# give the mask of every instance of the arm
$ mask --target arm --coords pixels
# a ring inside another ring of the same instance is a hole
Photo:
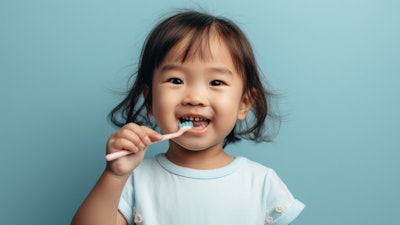
[[[148,145],[153,141],[158,141],[162,139],[162,136],[149,128],[130,123],[117,131],[110,137],[107,143],[107,153],[111,153],[123,150],[131,151],[133,154],[128,155],[107,163],[106,168],[93,188],[76,213],[71,223],[73,225],[106,225],[117,224],[117,225],[128,224],[118,209],[118,205],[123,188],[133,169],[137,167],[144,157],[145,151]]]
[[[118,205],[120,196],[123,188],[128,176],[116,176],[109,171],[105,170],[92,190],[82,204],[76,213],[71,224],[74,225],[89,225],[94,224],[98,225],[105,224],[109,225],[112,224],[127,224],[123,218],[118,211]],[[116,223],[118,217],[119,219],[118,223]]]

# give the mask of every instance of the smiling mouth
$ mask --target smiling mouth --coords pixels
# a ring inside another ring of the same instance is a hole
[[[203,128],[207,126],[210,122],[210,120],[206,118],[200,117],[195,117],[186,116],[179,118],[179,120],[181,123],[184,122],[189,121],[193,123],[193,127],[196,128]]]

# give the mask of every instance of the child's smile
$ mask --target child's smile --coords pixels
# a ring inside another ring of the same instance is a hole
[[[191,121],[193,123],[193,127],[196,128],[203,128],[207,126],[210,122],[210,120],[206,118],[202,117],[192,116],[185,116],[180,118],[180,122]]]
[[[170,108],[176,112],[170,115],[174,115],[177,119],[171,119],[171,121],[177,120],[176,124],[182,123],[188,121],[192,122],[193,128],[186,132],[185,131],[186,136],[190,135],[199,136],[203,135],[207,130],[210,124],[212,124],[213,115],[214,115],[212,108],[209,104],[190,104],[182,103],[177,101],[175,109]],[[185,94],[178,91],[179,90],[173,90],[178,92],[173,94],[181,95]],[[173,130],[175,127],[175,123],[170,123]],[[173,98],[180,98],[178,96]]]

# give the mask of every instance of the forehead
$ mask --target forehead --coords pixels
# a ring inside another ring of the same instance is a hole
[[[167,62],[176,62],[183,63],[187,61],[195,60],[199,60],[204,62],[208,62],[219,61],[222,59],[229,64],[234,65],[234,62],[232,60],[232,55],[225,41],[215,30],[211,29],[207,32],[197,33],[192,33],[188,35],[180,41],[175,44],[168,52],[166,56],[163,61],[163,63]]]

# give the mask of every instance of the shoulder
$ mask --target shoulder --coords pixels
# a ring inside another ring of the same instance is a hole
[[[256,162],[244,157],[237,157],[237,160],[241,160],[242,162],[242,171],[248,174],[249,175],[257,176],[261,176],[266,178],[270,176],[274,176],[276,175],[275,171],[271,168],[257,162]]]
[[[244,168],[243,166],[243,170],[247,173],[247,175],[257,176],[261,181],[262,179],[262,185],[266,192],[265,193],[270,197],[277,195],[280,192],[284,192],[288,197],[292,197],[292,196],[285,184],[277,174],[274,169],[271,168],[254,161],[250,160],[246,158],[242,158],[246,161]]]
[[[263,195],[263,200],[264,206],[266,210],[266,223],[275,225],[282,224],[289,224],[301,213],[305,206],[302,202],[298,201],[291,193],[286,185],[273,169],[256,162],[246,159],[246,168],[249,172],[249,174],[253,174],[253,176],[258,176],[258,178],[263,179],[262,183]]]

